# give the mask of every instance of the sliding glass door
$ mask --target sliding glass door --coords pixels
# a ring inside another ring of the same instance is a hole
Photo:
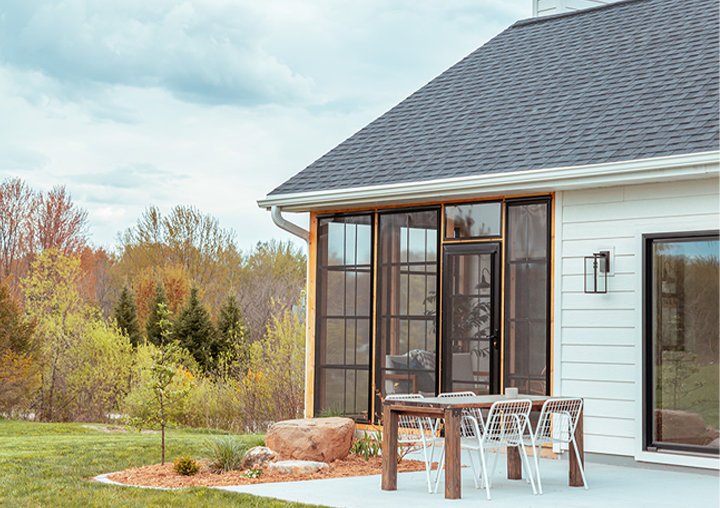
[[[645,241],[646,283],[646,445],[649,449],[661,448],[718,453],[720,438],[718,421],[720,417],[719,356],[719,263],[720,243],[716,234],[647,236]]]

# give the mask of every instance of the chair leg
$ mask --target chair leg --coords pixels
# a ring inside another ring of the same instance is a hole
[[[489,477],[487,469],[483,445],[481,444],[480,448],[479,448],[481,460],[483,476],[488,500],[491,500],[489,480]]]
[[[526,453],[525,448],[521,443],[519,446],[521,458],[521,461],[528,475],[533,492],[534,495],[537,495],[537,491],[535,486],[534,477],[533,473],[532,473],[530,465],[529,460]]]
[[[538,491],[541,496],[543,494],[540,475],[539,466],[539,459],[541,446],[538,443],[537,447],[537,451],[533,445],[533,453],[536,471]]]
[[[589,489],[584,472],[584,468],[582,463],[575,439],[572,439],[573,446],[577,460],[583,482],[584,487],[587,491]]]
[[[434,492],[437,493],[439,484],[440,478],[441,475],[445,465],[444,460],[444,444],[442,445],[440,457],[438,462],[438,466],[435,483]]]
[[[474,460],[472,456],[473,454],[473,450],[467,449],[470,462],[473,475],[474,483],[475,483],[475,487],[479,489],[480,487],[478,483],[478,476]]]
[[[426,475],[428,487],[428,494],[433,492],[432,488],[431,471],[431,463],[428,457],[427,448],[426,443],[423,437],[422,443],[425,463]]]
[[[493,463],[490,474],[488,476],[488,481],[490,482],[490,486],[491,486],[492,478],[494,477],[498,460],[499,454],[499,446],[495,448]]]

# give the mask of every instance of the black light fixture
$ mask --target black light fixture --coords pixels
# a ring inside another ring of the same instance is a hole
[[[610,251],[601,251],[589,256],[584,257],[584,292],[591,294],[602,294],[607,293],[607,278],[610,271]]]
[[[491,285],[488,281],[488,280],[485,276],[486,271],[488,275],[489,278],[491,275],[489,268],[483,267],[482,270],[481,282],[478,284],[477,288],[480,289],[488,289],[492,286]]]

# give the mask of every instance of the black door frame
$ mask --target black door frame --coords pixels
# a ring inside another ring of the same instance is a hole
[[[441,339],[442,355],[442,368],[441,391],[447,391],[451,381],[449,374],[451,370],[452,349],[451,322],[445,317],[449,315],[448,307],[452,290],[451,283],[453,273],[448,269],[450,256],[473,254],[490,254],[492,259],[491,286],[491,303],[492,307],[490,328],[491,332],[490,343],[490,360],[489,393],[494,394],[500,394],[501,327],[501,320],[500,316],[502,301],[502,265],[501,261],[502,241],[482,241],[457,244],[447,244],[443,246],[442,295],[442,335]]]

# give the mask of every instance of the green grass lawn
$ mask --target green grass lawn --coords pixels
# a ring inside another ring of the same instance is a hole
[[[0,506],[129,507],[162,506],[241,506],[245,507],[308,506],[299,504],[205,488],[194,488],[170,491],[106,485],[88,480],[95,475],[160,462],[160,434],[110,433],[85,428],[80,424],[33,423],[0,419]],[[166,437],[166,456],[171,460],[179,455],[188,454],[200,457],[204,441],[216,431],[188,430],[170,430]],[[262,438],[256,436],[238,436],[256,442]]]

